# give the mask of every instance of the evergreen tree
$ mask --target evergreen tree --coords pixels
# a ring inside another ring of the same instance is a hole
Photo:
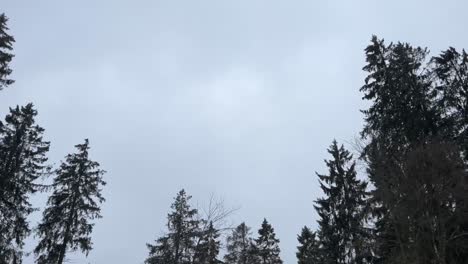
[[[446,134],[445,141],[451,141],[453,139],[452,147],[457,144],[462,151],[465,167],[468,162],[468,68],[468,54],[464,49],[460,52],[451,47],[437,56],[432,59],[434,66],[434,74],[437,78],[436,89],[438,92],[437,108],[439,106],[443,121],[441,125],[443,133]],[[452,245],[448,250],[456,252],[452,258],[468,261],[468,247],[462,248],[458,245],[468,245],[468,236],[458,236],[456,245]],[[465,219],[463,223],[459,223],[459,232],[468,234],[468,218],[465,213],[468,212],[468,202],[464,206],[458,204],[456,212],[461,219]],[[465,182],[461,181],[454,184],[458,186],[463,186]]]
[[[12,36],[7,33],[8,29],[7,25],[8,19],[5,14],[0,14],[0,90],[8,86],[14,82],[14,81],[8,78],[12,71],[9,67],[9,63],[10,63],[14,55],[10,53],[13,48],[13,44],[15,41]]]
[[[145,263],[152,264],[174,264],[173,249],[173,247],[172,242],[168,236],[163,236],[165,237],[158,238],[156,241],[155,245],[147,244],[149,251],[149,256],[145,261]]]
[[[40,241],[34,251],[37,257],[37,263],[42,264],[63,264],[67,250],[80,250],[87,254],[92,248],[91,234],[94,226],[90,221],[101,217],[99,205],[105,200],[101,193],[104,183],[102,176],[105,172],[99,168],[100,164],[89,159],[89,142],[86,138],[84,144],[76,145],[77,153],[67,155],[65,160],[56,171],[56,176],[51,187],[53,191],[52,195],[48,198],[47,207],[43,213],[43,218],[37,229],[37,235]]]
[[[280,257],[279,239],[277,239],[273,227],[268,223],[265,218],[261,227],[258,232],[259,236],[255,241],[254,252],[258,259],[258,264],[281,264],[283,263]]]
[[[464,201],[466,196],[460,195],[458,190],[427,175],[435,175],[457,186],[466,186],[466,180],[458,174],[451,174],[459,165],[457,158],[452,153],[463,153],[466,165],[468,146],[467,125],[468,57],[465,51],[458,53],[453,47],[433,58],[430,64],[426,62],[427,50],[402,43],[385,45],[384,41],[373,37],[372,42],[366,49],[367,64],[364,68],[369,74],[363,87],[364,99],[372,101],[371,107],[364,111],[366,123],[361,135],[369,142],[364,149],[362,156],[367,163],[369,177],[375,188],[373,192],[373,211],[377,219],[375,233],[377,263],[459,263],[460,259],[468,259],[468,248],[459,245],[466,244],[468,236],[460,235],[468,233],[468,221],[460,222],[453,219],[466,219],[467,206]],[[448,246],[446,237],[456,237],[456,243]],[[420,156],[418,167],[414,165],[414,152]],[[434,201],[423,206],[419,203],[428,200]],[[457,203],[447,197],[458,197]],[[441,205],[434,197],[445,201]],[[435,229],[442,235],[434,236]],[[430,227],[426,224],[432,221]]]
[[[326,197],[318,199],[315,207],[320,217],[319,224],[319,236],[324,258],[324,263],[335,263],[339,264],[352,263],[358,263],[362,261],[363,249],[359,246],[365,238],[366,230],[364,227],[366,207],[366,183],[361,181],[356,178],[355,164],[352,160],[352,155],[342,145],[340,148],[335,140],[327,151],[332,155],[332,159],[325,161],[329,171],[329,175],[323,175],[317,174],[320,180],[320,186]]]
[[[384,153],[403,151],[413,144],[425,141],[429,135],[437,135],[437,129],[438,119],[437,110],[432,103],[436,95],[431,87],[430,75],[424,65],[428,50],[419,47],[415,48],[406,43],[401,43],[385,45],[384,40],[380,40],[374,35],[370,44],[365,50],[367,65],[362,69],[369,73],[361,90],[364,94],[364,99],[372,101],[372,105],[366,110],[362,111],[365,116],[365,125],[361,135],[378,143]]]
[[[194,259],[193,263],[202,264],[217,264],[222,262],[217,259],[219,253],[220,247],[219,235],[219,231],[215,229],[211,221],[208,225],[208,229],[202,232],[200,241],[197,246],[195,252]]]
[[[35,210],[29,202],[29,195],[39,190],[41,186],[35,181],[40,177],[44,175],[48,172],[49,167],[45,165],[47,159],[46,155],[49,149],[49,142],[44,141],[42,137],[44,129],[34,123],[37,112],[31,103],[23,107],[10,108],[10,112],[5,119],[5,123],[0,122],[0,263],[21,263],[22,249],[24,244],[23,241],[29,235],[31,230],[27,221],[27,216]]]
[[[154,245],[148,244],[149,251],[149,255],[145,262],[149,264],[188,264],[192,262],[196,248],[196,242],[200,235],[200,222],[197,218],[198,211],[196,209],[192,209],[189,204],[191,197],[186,194],[185,190],[182,189],[177,195],[174,202],[171,207],[174,211],[168,215],[168,233],[164,236],[156,240]]]
[[[300,235],[298,235],[298,241],[300,245],[298,247],[298,251],[296,254],[298,260],[298,264],[318,264],[322,263],[321,256],[320,247],[319,242],[316,237],[316,233],[312,232],[309,228],[305,226],[302,230]]]
[[[449,49],[443,52],[438,56],[432,58],[433,67],[432,71],[437,81],[435,83],[437,94],[436,106],[439,110],[442,121],[439,128],[444,135],[444,139],[453,140],[460,145],[464,155],[464,159],[468,162],[468,71],[468,53],[464,50],[460,53],[454,48],[450,47]]]
[[[251,256],[252,246],[253,242],[251,237],[250,228],[243,222],[233,230],[231,234],[227,238],[226,246],[227,252],[223,259],[226,264],[252,264]]]
[[[415,48],[406,43],[388,44],[374,36],[371,43],[365,50],[367,63],[363,70],[369,73],[361,90],[364,94],[364,99],[372,101],[370,108],[361,112],[365,113],[365,125],[361,135],[368,143],[363,149],[362,157],[368,164],[367,170],[370,180],[375,187],[372,195],[373,213],[377,220],[375,233],[376,237],[376,253],[381,262],[385,262],[386,256],[396,248],[396,241],[410,239],[402,232],[398,232],[395,224],[390,220],[393,216],[389,212],[392,201],[398,200],[401,183],[397,176],[390,173],[396,168],[401,167],[405,156],[415,146],[419,144],[425,144],[429,138],[439,136],[440,112],[433,103],[437,96],[432,86],[430,72],[424,65],[428,50],[419,47]]]

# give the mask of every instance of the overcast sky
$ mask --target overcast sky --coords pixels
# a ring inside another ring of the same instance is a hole
[[[86,137],[90,139],[92,157],[107,169],[103,218],[97,222],[93,235],[94,249],[87,258],[80,254],[68,256],[72,263],[115,264],[142,263],[148,253],[145,244],[154,240],[163,230],[173,197],[183,187],[192,195],[194,203],[203,204],[212,192],[224,198],[226,205],[241,208],[231,217],[236,224],[244,220],[256,232],[264,216],[271,222],[281,242],[282,256],[286,264],[295,264],[296,236],[303,225],[317,226],[313,202],[320,194],[315,171],[325,172],[323,159],[328,158],[326,149],[334,138],[343,143],[354,141],[362,126],[362,116],[358,110],[366,106],[358,90],[363,83],[364,50],[373,33],[390,41],[404,41],[427,47],[435,54],[449,46],[468,49],[468,5],[462,1],[385,1],[325,1],[171,1],[35,1],[1,0],[1,9],[9,18],[10,31],[16,39],[13,77],[17,82],[0,93],[0,113],[3,118],[9,107],[33,101],[39,112],[39,122],[46,130],[46,138],[51,141],[50,161],[56,164]],[[43,197],[34,197],[35,204],[43,206]],[[30,218],[36,224],[40,215]],[[35,244],[29,239],[27,249]],[[29,257],[25,264],[33,263]]]

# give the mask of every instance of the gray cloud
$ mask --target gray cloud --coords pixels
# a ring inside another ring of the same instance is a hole
[[[103,209],[104,218],[97,223],[93,236],[95,248],[86,261],[92,263],[141,263],[147,254],[145,243],[153,240],[162,229],[173,196],[182,186],[201,203],[213,192],[224,197],[228,205],[242,206],[233,218],[257,229],[264,216],[271,221],[281,239],[282,255],[286,263],[295,263],[296,235],[303,225],[316,226],[313,202],[320,194],[314,171],[323,172],[326,148],[334,137],[343,142],[352,141],[362,127],[362,117],[358,110],[366,106],[358,90],[363,82],[364,49],[373,33],[394,41],[400,40],[430,47],[434,53],[449,46],[468,47],[466,5],[461,1],[393,1],[379,5],[372,1],[141,1],[41,1],[25,2],[5,0],[2,9],[10,18],[10,28],[16,39],[14,69],[15,84],[0,93],[0,114],[5,115],[7,107],[33,101],[39,110],[41,123],[46,129],[47,138],[52,141],[51,160],[57,162],[85,137],[90,138],[93,156],[107,171],[106,203]],[[79,254],[69,257],[77,263],[85,263],[84,257]],[[34,201],[40,206],[45,200],[39,195]],[[40,215],[34,215],[32,221],[38,221]]]

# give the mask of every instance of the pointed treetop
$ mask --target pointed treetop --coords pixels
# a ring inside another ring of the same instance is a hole
[[[13,43],[15,42],[14,38],[10,35],[8,33],[9,28],[7,26],[8,19],[5,14],[0,14],[0,90],[10,85],[14,82],[13,80],[8,78],[12,71],[9,66],[9,64],[14,56],[12,53],[10,53],[13,48]]]

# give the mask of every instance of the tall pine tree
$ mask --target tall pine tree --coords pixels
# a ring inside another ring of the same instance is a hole
[[[356,178],[355,164],[352,160],[352,155],[342,145],[340,148],[335,140],[327,151],[331,154],[332,159],[325,161],[329,171],[328,175],[323,175],[317,174],[320,180],[320,186],[326,197],[317,200],[315,207],[320,217],[319,224],[319,236],[324,258],[324,263],[344,264],[351,263],[358,263],[362,261],[364,250],[360,246],[365,238],[367,231],[364,227],[365,216],[367,204],[366,199],[366,183],[361,181]]]
[[[217,264],[222,262],[218,259],[218,255],[220,250],[219,231],[215,229],[211,221],[208,225],[207,229],[201,232],[201,237],[199,242],[195,250],[193,263],[202,264]]]
[[[462,156],[466,165],[468,162],[468,53],[464,50],[458,52],[455,48],[451,47],[432,59],[434,67],[433,71],[435,76],[437,77],[436,90],[439,94],[437,104],[443,117],[441,127],[444,134],[448,134],[444,140],[453,139],[451,146],[459,146],[463,154]],[[468,247],[461,248],[457,245],[468,245],[468,235],[463,236],[458,236],[456,246],[452,245],[448,250],[456,252],[453,258],[468,261]],[[465,219],[459,226],[460,233],[468,234],[468,218],[466,214],[468,211],[468,202],[463,205],[458,204],[455,211],[458,218]],[[467,185],[467,181],[454,183],[459,186]],[[465,195],[463,200],[467,199],[468,195],[465,190]]]
[[[12,71],[9,66],[9,65],[14,55],[10,52],[13,48],[13,43],[15,42],[14,37],[8,34],[8,29],[7,25],[8,19],[5,14],[0,14],[0,90],[8,86],[14,82],[14,81],[8,78]]]
[[[370,180],[375,187],[373,194],[373,214],[377,218],[376,229],[376,253],[380,261],[385,261],[386,256],[396,247],[395,240],[405,240],[406,233],[397,231],[397,226],[390,220],[392,216],[389,211],[392,206],[390,200],[398,200],[400,182],[398,178],[390,172],[400,167],[406,154],[416,145],[425,143],[429,137],[437,137],[439,118],[437,108],[433,107],[432,103],[436,96],[431,88],[430,75],[424,65],[428,50],[420,47],[415,48],[406,43],[387,44],[382,40],[373,35],[370,45],[365,50],[367,63],[363,69],[369,73],[361,90],[364,94],[363,98],[372,102],[369,109],[362,111],[365,115],[365,125],[361,135],[368,143],[363,150],[362,157],[368,164],[368,173]]]
[[[311,231],[306,225],[302,230],[300,235],[298,235],[298,241],[300,245],[298,246],[296,256],[298,260],[298,264],[318,264],[322,263],[322,261],[319,242],[316,236],[316,233]]]
[[[0,122],[0,263],[21,263],[22,249],[24,244],[23,241],[31,232],[27,219],[28,215],[34,211],[34,209],[29,201],[29,195],[39,190],[40,186],[37,182],[38,178],[44,175],[48,172],[49,167],[45,165],[47,159],[46,155],[49,149],[49,142],[44,141],[42,136],[44,129],[34,123],[37,112],[31,103],[23,107],[10,108],[10,112],[6,117],[4,123]]]
[[[373,36],[372,42],[366,49],[367,64],[363,69],[369,73],[365,84],[361,89],[364,94],[364,98],[372,102],[370,108],[364,111],[366,122],[361,136],[369,143],[365,146],[362,156],[367,163],[369,177],[375,188],[373,192],[373,211],[377,218],[375,234],[377,259],[379,263],[425,263],[432,260],[438,263],[451,263],[468,258],[468,249],[456,245],[466,244],[468,236],[460,235],[468,232],[468,220],[463,223],[453,220],[466,218],[467,205],[457,189],[438,181],[443,178],[455,186],[466,186],[467,181],[456,173],[459,162],[453,153],[464,153],[465,165],[468,148],[467,125],[468,57],[465,51],[458,53],[453,47],[433,58],[429,64],[426,60],[428,50],[405,43],[387,44]],[[415,152],[421,157],[419,166],[413,165]],[[447,237],[456,237],[457,242],[448,247]],[[433,200],[433,204],[422,206],[419,202]],[[456,203],[446,197],[458,197]],[[440,174],[438,179],[427,176]],[[437,199],[445,200],[441,205]],[[427,222],[433,222],[429,229]],[[434,235],[435,230],[442,235]],[[418,166],[422,171],[414,170]],[[449,155],[452,161],[446,160]],[[443,218],[439,213],[444,212]]]
[[[76,145],[77,153],[67,155],[65,160],[56,171],[56,176],[52,185],[53,192],[48,200],[47,207],[43,213],[43,220],[39,225],[37,231],[39,242],[34,251],[37,257],[37,263],[42,264],[61,264],[64,262],[67,250],[80,250],[87,254],[92,250],[92,242],[90,236],[92,232],[94,224],[90,221],[101,217],[100,210],[100,204],[105,200],[102,195],[102,187],[105,183],[102,178],[104,171],[100,169],[100,164],[89,159],[89,142],[87,138],[83,144]]]
[[[433,107],[432,103],[436,95],[431,86],[431,77],[424,66],[425,60],[428,53],[427,49],[417,47],[415,48],[406,43],[399,43],[386,45],[384,41],[373,36],[371,43],[365,50],[367,63],[363,69],[368,75],[365,80],[365,84],[360,89],[364,94],[364,99],[372,101],[372,105],[367,110],[363,110],[365,117],[365,123],[362,136],[374,142],[384,154],[391,155],[408,149],[412,144],[424,142],[428,136],[437,135],[437,127],[438,121],[437,109]]]
[[[189,203],[191,196],[187,195],[185,190],[181,190],[177,195],[174,202],[171,207],[174,210],[168,216],[168,221],[167,225],[168,231],[166,235],[156,240],[155,245],[149,244],[147,245],[149,249],[149,255],[145,262],[148,264],[188,264],[192,262],[196,248],[196,242],[200,237],[200,222],[197,218],[198,210],[191,208]]]
[[[261,227],[258,232],[259,235],[257,239],[255,239],[255,243],[253,251],[257,258],[255,263],[262,264],[281,264],[283,263],[280,257],[279,239],[277,239],[273,228],[265,218],[262,223]]]
[[[224,257],[224,262],[227,264],[249,264],[253,262],[251,258],[252,248],[253,241],[251,237],[250,228],[243,222],[234,229],[231,234],[227,237],[226,244],[227,253]]]
[[[451,47],[437,56],[432,58],[433,66],[432,72],[436,78],[435,86],[435,90],[438,94],[435,107],[439,108],[439,113],[442,117],[442,121],[439,128],[440,132],[444,135],[445,140],[453,140],[460,145],[464,155],[464,159],[468,162],[468,53],[464,50],[458,52],[455,48]]]

